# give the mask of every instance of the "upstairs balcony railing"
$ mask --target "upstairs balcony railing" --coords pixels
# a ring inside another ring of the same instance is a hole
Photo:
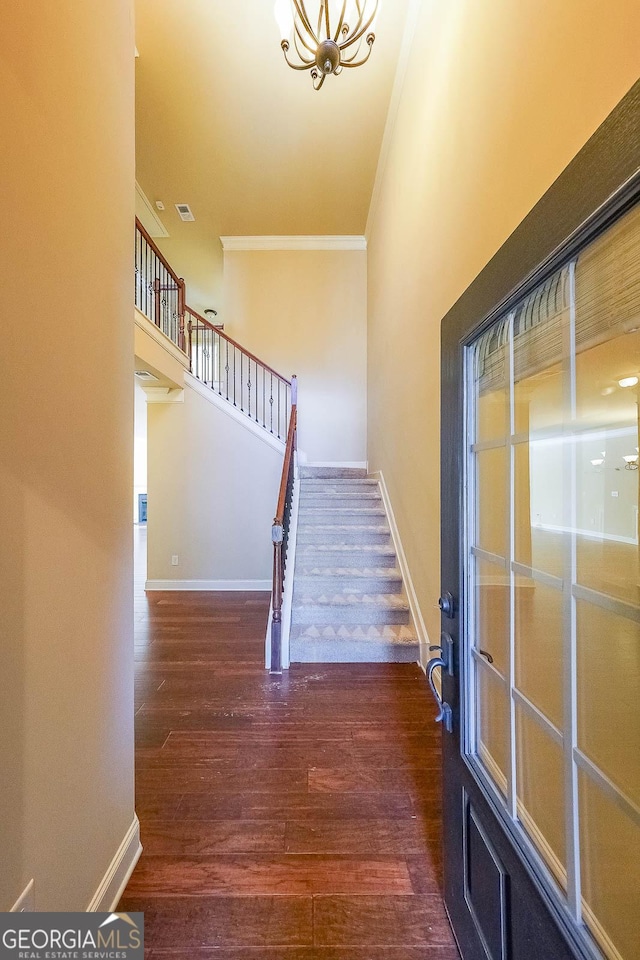
[[[256,423],[282,441],[286,440],[291,407],[291,382],[256,357],[223,332],[187,306],[187,350],[191,363],[191,373]]]
[[[149,234],[136,217],[135,252],[135,306],[182,350],[186,353],[186,345],[184,324],[185,312],[185,282],[172,269]]]
[[[136,218],[135,255],[135,306],[188,356],[192,374],[248,418],[284,443],[287,437],[291,411],[291,382],[247,350],[187,305],[185,282],[174,271],[142,224]]]

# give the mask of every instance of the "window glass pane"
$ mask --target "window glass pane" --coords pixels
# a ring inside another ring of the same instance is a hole
[[[578,696],[578,746],[619,788],[640,805],[640,630],[638,623],[589,603],[577,601]]]
[[[564,418],[563,338],[569,321],[569,269],[565,268],[555,274],[530,294],[516,310],[513,323],[514,383],[514,417],[515,433],[531,435],[537,431],[549,431],[562,425]]]
[[[515,686],[561,731],[563,727],[563,592],[523,576],[517,576],[515,594]]]
[[[498,678],[492,670],[480,663],[476,671],[477,695],[477,710],[478,750],[479,756],[495,783],[503,793],[507,793],[509,762],[509,703],[506,684]]]
[[[509,352],[508,348],[509,326],[508,319],[499,322],[479,338],[474,349],[475,429],[475,442],[503,439],[508,432],[509,378]]]
[[[477,492],[476,514],[476,545],[486,551],[506,558],[508,545],[508,533],[509,501],[507,489],[507,451],[504,446],[479,452],[476,456]]]
[[[493,658],[495,668],[505,677],[507,672],[509,652],[509,605],[510,590],[508,574],[505,567],[477,559],[476,564],[476,647]]]
[[[516,444],[514,448],[515,515],[514,532],[514,558],[517,562],[557,577],[563,577],[566,555],[568,530],[565,525],[565,507],[563,493],[563,473],[564,453],[561,439]]]
[[[638,913],[638,893],[640,889],[640,827],[592,781],[588,775],[579,771],[579,796],[581,873],[584,920],[601,946],[606,957],[618,960],[636,960],[640,955],[640,925]]]
[[[640,370],[640,207],[636,207],[580,254],[576,268],[576,402],[580,441],[577,446],[578,493],[577,506],[577,581],[604,593],[638,604],[640,600],[640,566],[638,556],[638,401]]]
[[[564,799],[563,751],[561,746],[551,738],[518,704],[516,708],[517,778],[518,814],[524,826],[556,878],[562,885],[566,885],[565,822]]]

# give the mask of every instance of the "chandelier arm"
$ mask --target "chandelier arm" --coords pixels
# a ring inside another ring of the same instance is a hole
[[[285,52],[285,59],[288,66],[295,70],[300,71],[304,71],[308,70],[315,65],[315,61],[310,61],[305,64],[297,64],[289,60]]]
[[[317,45],[319,42],[318,37],[315,33],[312,27],[304,4],[304,0],[293,0],[293,1],[298,17],[311,38]]]
[[[283,50],[286,63],[294,70],[307,70],[315,65],[315,59],[307,59],[302,56],[296,48],[296,51],[300,59],[301,63],[297,63],[290,60],[287,54],[287,50],[283,46]]]
[[[326,74],[316,72],[314,77],[314,72],[310,75],[312,76],[314,89],[317,91],[321,89],[326,78]]]
[[[363,21],[363,18],[368,0],[355,0],[356,8],[358,16],[357,20],[350,32],[350,37],[357,33],[360,29]],[[347,40],[345,44],[341,44],[341,48],[347,45],[351,41]]]
[[[297,21],[295,23],[295,30],[294,41],[296,49],[302,60],[302,56],[298,46],[298,38],[303,45],[310,53],[315,62],[315,49],[308,43],[303,34]]]
[[[341,45],[341,49],[346,49],[362,38],[369,29],[375,18],[379,4],[379,0],[376,0],[372,13],[365,23]]]
[[[339,19],[339,23],[337,29],[333,38],[334,42],[338,43],[340,35],[342,31],[345,19],[346,9],[347,0],[343,0],[341,14]]]
[[[368,51],[364,57],[358,61],[341,61],[341,66],[345,68],[351,68],[358,67],[366,63],[370,56],[374,42],[370,42],[368,47]]]
[[[350,57],[342,57],[340,62],[342,66],[346,66],[352,64],[353,64],[360,52],[361,45],[359,45]]]

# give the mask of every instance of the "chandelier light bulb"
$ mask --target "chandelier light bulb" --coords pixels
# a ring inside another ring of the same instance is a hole
[[[294,18],[291,4],[291,0],[275,0],[274,10],[274,14],[280,33],[282,41],[289,41],[293,31]]]
[[[352,68],[363,65],[369,58],[375,39],[375,25],[382,0],[303,0],[275,0],[274,13],[281,34],[281,46],[287,63],[293,70],[304,71],[309,70],[315,90],[320,90],[327,76],[332,74],[339,75],[344,68]]]
[[[618,383],[620,387],[625,388],[636,386],[639,381],[637,376],[633,376],[631,377],[627,377],[619,380]]]

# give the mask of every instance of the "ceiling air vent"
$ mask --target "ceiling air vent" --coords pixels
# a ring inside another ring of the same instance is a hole
[[[184,221],[194,221],[195,218],[188,204],[180,203],[175,205],[180,217]]]
[[[158,381],[158,377],[157,377],[150,372],[146,370],[135,370],[135,376],[139,379],[146,382]]]

